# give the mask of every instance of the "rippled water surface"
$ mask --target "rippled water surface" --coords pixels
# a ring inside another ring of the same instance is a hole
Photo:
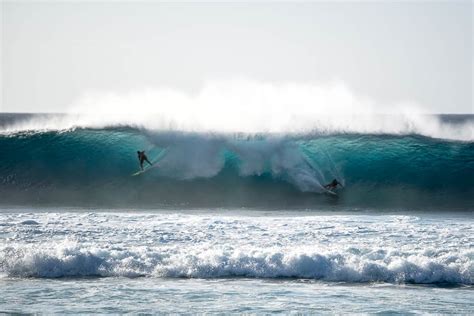
[[[121,313],[126,312],[143,313],[166,312],[185,312],[206,313],[233,312],[237,313],[248,312],[263,313],[267,312],[336,313],[373,313],[382,312],[406,314],[411,313],[471,313],[474,308],[472,287],[445,288],[432,286],[377,284],[365,284],[327,283],[310,280],[297,280],[239,279],[155,279],[149,278],[131,279],[118,278],[44,280],[40,279],[12,279],[0,281],[2,295],[0,299],[1,311],[17,312],[76,313]]]

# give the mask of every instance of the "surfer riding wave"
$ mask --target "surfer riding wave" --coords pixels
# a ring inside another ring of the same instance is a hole
[[[338,185],[342,187],[342,184],[338,181],[336,180],[338,179],[333,179],[330,183],[325,185],[324,188],[328,190],[332,190],[336,189]]]
[[[151,166],[153,165],[148,159],[148,158],[145,153],[145,151],[137,151],[137,154],[140,165],[141,170],[143,171],[143,165],[145,161]]]

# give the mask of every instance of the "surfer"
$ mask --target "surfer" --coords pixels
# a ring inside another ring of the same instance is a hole
[[[324,186],[325,189],[332,190],[336,189],[339,184],[342,188],[342,184],[335,179],[333,179],[330,183]]]
[[[152,164],[148,159],[145,153],[145,151],[137,151],[138,159],[140,163],[140,167],[142,171],[143,169],[143,164],[145,161],[149,164],[152,165]]]

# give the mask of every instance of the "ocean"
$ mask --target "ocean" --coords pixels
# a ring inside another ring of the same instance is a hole
[[[381,117],[377,128],[343,125],[299,131],[241,133],[165,128],[127,122],[99,123],[87,119],[56,114],[0,114],[0,312],[11,313],[275,313],[360,313],[405,314],[414,313],[471,314],[474,307],[474,115],[433,115],[410,121]],[[138,176],[131,176],[139,169],[136,150],[144,150],[155,165]],[[334,178],[344,186],[331,195],[323,187]]]

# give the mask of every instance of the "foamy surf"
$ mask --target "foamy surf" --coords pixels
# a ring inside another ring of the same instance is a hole
[[[474,281],[474,258],[472,239],[473,227],[471,219],[447,219],[441,223],[428,218],[400,216],[309,216],[291,217],[267,214],[263,217],[171,214],[69,213],[34,213],[30,214],[1,214],[1,221],[5,236],[16,235],[16,239],[0,244],[0,269],[3,276],[19,278],[100,277],[205,278],[284,278],[313,279],[328,282],[370,283],[375,282],[426,284],[457,284],[472,285]],[[37,225],[24,225],[26,221],[34,221]]]
[[[117,250],[106,250],[79,246],[50,248],[45,245],[35,245],[36,249],[29,247],[2,249],[2,273],[9,277],[29,278],[90,277],[136,277],[193,278],[230,278],[234,277],[255,278],[294,278],[313,279],[331,282],[367,283],[377,282],[424,284],[462,284],[471,285],[474,281],[471,271],[473,266],[472,259],[473,253],[468,251],[462,253],[452,252],[429,252],[421,253],[399,252],[395,250],[378,249],[372,250],[353,248],[339,252],[331,252],[326,250],[319,252],[310,249],[280,248],[266,249],[245,247],[205,246],[191,248],[178,246],[180,249],[165,249],[158,251],[149,249]]]

